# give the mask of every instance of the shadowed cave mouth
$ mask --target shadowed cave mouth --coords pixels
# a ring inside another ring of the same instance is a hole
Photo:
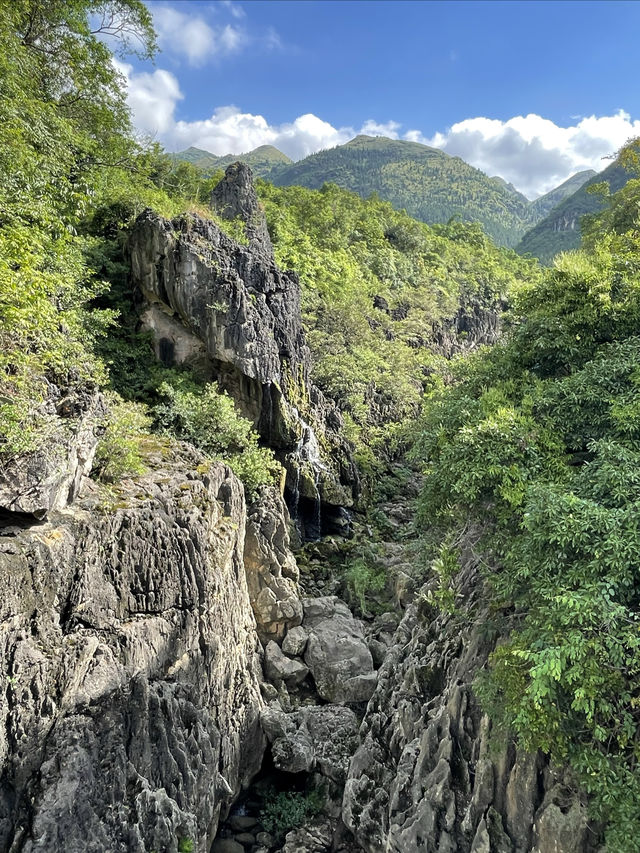
[[[46,520],[46,514],[44,510],[40,513],[33,513],[9,510],[5,507],[0,507],[0,535],[7,535],[16,530],[14,529],[25,530],[34,526],[43,524]]]
[[[284,496],[292,521],[296,527],[302,541],[317,541],[325,536],[338,535],[350,538],[352,534],[351,519],[351,514],[345,507],[332,505],[297,494],[287,485],[284,492]]]
[[[305,772],[291,773],[278,770],[275,766],[269,749],[264,758],[262,768],[249,786],[234,803],[225,821],[221,823],[212,848],[212,853],[242,849],[248,853],[261,849],[276,850],[283,845],[286,834],[320,812],[325,797],[323,791],[314,784],[313,774]],[[239,848],[232,848],[231,842],[237,844]]]

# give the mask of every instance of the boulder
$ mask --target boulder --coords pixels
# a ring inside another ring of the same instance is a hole
[[[295,627],[289,629],[282,643],[282,649],[285,654],[293,657],[297,657],[303,654],[307,644],[308,638],[308,633],[303,627]]]
[[[373,659],[364,637],[361,623],[354,618],[346,604],[333,595],[320,598],[303,600],[304,616],[303,625],[309,636],[304,657],[305,662],[310,670],[320,696],[329,702],[337,704],[367,702],[375,690],[377,677],[373,667]]]
[[[265,673],[267,678],[277,686],[283,682],[289,689],[298,686],[307,676],[310,670],[302,662],[288,658],[274,641],[269,641],[265,650]]]

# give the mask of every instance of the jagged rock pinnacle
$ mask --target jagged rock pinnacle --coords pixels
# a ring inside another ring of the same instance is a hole
[[[241,217],[245,224],[245,232],[251,249],[273,259],[273,249],[269,235],[266,220],[255,189],[252,170],[247,164],[238,161],[227,167],[224,177],[213,190],[211,196],[211,206],[218,211],[223,218],[231,220]]]

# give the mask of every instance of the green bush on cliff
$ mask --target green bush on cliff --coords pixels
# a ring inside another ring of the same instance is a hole
[[[98,443],[94,461],[94,470],[100,479],[107,482],[116,482],[123,477],[143,473],[146,469],[143,459],[141,444],[142,436],[148,435],[152,422],[147,410],[142,404],[126,401],[113,392],[107,395],[108,412],[104,420],[103,428],[104,432]]]
[[[637,772],[640,749],[640,527],[640,250],[638,203],[633,217],[628,188],[623,197],[624,214],[617,218],[608,210],[593,228],[591,250],[562,256],[540,282],[522,287],[516,294],[514,329],[505,343],[454,368],[455,386],[437,390],[428,398],[415,452],[425,460],[426,481],[421,501],[422,525],[440,528],[443,540],[472,516],[485,525],[486,583],[494,613],[501,614],[507,641],[498,647],[476,688],[495,721],[515,734],[527,750],[542,749],[560,764],[570,762],[583,789],[590,793],[593,816],[607,823],[607,848],[624,853],[640,850],[640,778]]]
[[[207,453],[228,463],[243,482],[250,498],[261,485],[273,484],[280,478],[281,468],[270,449],[259,446],[257,436],[250,421],[239,414],[232,399],[226,394],[219,391],[216,383],[198,384],[186,374],[164,370],[165,379],[157,389],[158,399],[152,409],[156,425],[160,430],[192,443]]]

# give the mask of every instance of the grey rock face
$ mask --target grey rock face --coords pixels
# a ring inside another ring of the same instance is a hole
[[[373,659],[364,637],[361,623],[354,618],[346,604],[334,596],[303,600],[304,610],[303,626],[309,635],[304,658],[314,679],[318,693],[323,699],[336,704],[366,702],[372,696],[377,680],[377,674],[373,668]]]
[[[217,463],[202,474],[202,458],[184,446],[173,460],[120,488],[113,505],[104,507],[105,495],[89,483],[86,496],[72,507],[49,514],[48,522],[0,539],[0,648],[8,685],[0,697],[0,849],[26,853],[149,853],[160,850],[175,853],[181,840],[191,839],[197,852],[208,850],[220,817],[260,765],[266,741],[260,727],[260,652],[243,569],[244,503],[242,487],[226,466]]]
[[[275,489],[263,489],[259,499],[251,508],[247,519],[244,558],[249,594],[261,639],[281,641],[286,631],[299,625],[302,620],[302,604],[298,596],[298,583],[299,573],[295,558],[290,550],[289,515],[283,500]]]
[[[342,818],[367,853],[443,853],[551,853],[586,853],[597,847],[598,833],[588,822],[585,805],[566,782],[563,773],[549,767],[542,756],[529,756],[516,749],[512,743],[501,742],[481,712],[472,689],[473,678],[484,665],[492,647],[481,630],[486,614],[482,607],[481,583],[471,562],[460,577],[461,600],[468,606],[468,619],[455,620],[427,605],[409,607],[379,672],[378,686],[369,704],[359,734],[359,746],[352,759],[343,797]]]
[[[287,713],[272,707],[262,712],[261,720],[264,731],[272,747],[274,763],[277,768],[290,773],[314,770],[339,785],[344,785],[350,758],[357,746],[358,719],[352,710],[343,706],[328,705],[324,706],[305,706],[294,712]]]
[[[281,849],[281,853],[329,853],[332,849],[333,834],[331,822],[326,819],[319,818],[301,828],[292,831],[287,834],[284,845]]]
[[[89,392],[66,395],[54,386],[49,385],[49,398],[43,403],[43,412],[52,422],[52,429],[42,448],[27,456],[4,460],[0,465],[0,509],[13,513],[26,513],[42,520],[50,510],[63,508],[77,495],[82,477],[87,475],[90,471],[98,439],[97,432],[98,422],[104,414],[104,404],[98,394]]]
[[[341,508],[352,506],[358,478],[347,442],[341,437],[342,419],[334,404],[325,398],[310,380],[311,360],[301,323],[299,282],[295,274],[281,271],[274,264],[265,224],[246,166],[234,164],[217,187],[214,200],[231,219],[240,214],[248,224],[249,246],[241,245],[224,234],[213,222],[191,215],[168,221],[148,211],[140,216],[130,235],[129,246],[133,282],[143,296],[141,312],[142,325],[154,334],[157,357],[168,364],[188,364],[229,392],[244,415],[251,418],[265,443],[272,447],[287,470],[286,496],[292,510],[312,535],[346,525]]]
[[[252,171],[247,164],[238,161],[228,167],[223,178],[212,191],[211,204],[213,208],[218,210],[225,219],[233,220],[239,217],[245,224],[245,231],[251,250],[263,254],[272,260],[273,254],[273,249],[269,235],[266,220],[254,187]]]

